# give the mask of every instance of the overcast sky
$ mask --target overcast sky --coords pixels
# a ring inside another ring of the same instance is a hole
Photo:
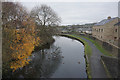
[[[79,2],[80,0],[79,1],[75,0],[74,2],[69,2],[73,0],[71,0],[68,2],[64,2],[66,0],[63,0],[63,2],[59,2],[60,1],[56,2],[54,2],[54,0],[52,2],[48,2],[42,1],[43,2],[38,1],[34,2],[30,0],[30,2],[27,1],[27,2],[23,0],[21,0],[23,5],[26,7],[27,7],[28,11],[30,11],[34,6],[38,5],[45,4],[51,7],[58,15],[59,16],[60,16],[62,20],[61,24],[63,25],[76,24],[82,24],[96,22],[100,21],[107,18],[109,16],[113,17],[117,17],[118,15],[118,3],[117,1],[119,0],[108,0],[112,2],[104,2],[105,1],[107,0],[102,0],[103,2],[97,2],[97,0],[95,1],[96,0],[91,0],[94,2],[86,2],[89,0],[85,0],[85,2]],[[117,2],[114,2],[115,1]]]

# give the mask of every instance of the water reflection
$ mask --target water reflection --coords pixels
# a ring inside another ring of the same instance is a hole
[[[30,59],[26,58],[24,58],[22,59],[16,60],[11,62],[10,65],[11,65],[10,68],[14,70],[11,71],[15,72],[14,71],[27,65],[28,64],[29,64]]]
[[[37,52],[34,52],[28,59],[32,60],[28,62],[30,63],[25,67],[21,68],[20,69],[20,70],[13,72],[13,73],[12,77],[21,78],[41,78],[41,77],[45,78],[49,78],[55,71],[61,62],[61,57],[62,59],[61,54],[61,48],[59,47],[57,47],[53,45],[52,46],[51,44],[50,49],[43,49]]]
[[[55,41],[54,45],[61,47],[61,49],[62,53],[61,53],[63,57],[62,60],[62,62],[59,66],[59,67],[51,77],[52,78],[87,78],[86,69],[86,65],[84,55],[84,45],[80,42],[79,41],[64,37],[59,37],[58,39],[58,36],[56,36],[52,37],[56,40]]]
[[[84,55],[84,46],[81,42],[64,37],[54,36],[55,42],[51,45],[50,46],[48,45],[46,46],[49,46],[49,50],[48,48],[42,48],[41,50],[31,53],[33,54],[26,59],[23,59],[23,63],[30,63],[25,66],[22,66],[22,61],[15,62],[13,66],[17,66],[21,67],[19,68],[14,72],[11,72],[13,73],[6,76],[4,77],[17,78],[87,78],[86,69],[86,65]]]

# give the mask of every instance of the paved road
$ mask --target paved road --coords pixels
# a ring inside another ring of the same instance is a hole
[[[100,60],[101,56],[103,55],[96,47],[92,42],[82,37],[81,38],[86,41],[87,41],[90,46],[91,46],[92,50],[92,54],[90,58],[90,65],[92,78],[108,78],[103,65],[101,61]]]

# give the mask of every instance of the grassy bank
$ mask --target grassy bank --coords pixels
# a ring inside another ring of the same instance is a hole
[[[70,35],[66,34],[62,36],[65,36],[70,37],[76,39],[80,41],[84,44],[85,48],[84,47],[85,51],[84,49],[85,53],[85,57],[86,61],[85,59],[86,63],[86,67],[88,78],[91,78],[91,73],[89,61],[88,59],[89,59],[92,53],[92,49],[91,48],[86,41],[82,39],[78,36],[69,34]]]
[[[95,44],[95,45],[104,55],[108,56],[112,56],[112,54],[111,54],[106,50],[101,46],[103,45],[101,45],[97,42],[87,37],[79,35],[77,35],[75,36],[80,36],[90,41],[94,44]]]

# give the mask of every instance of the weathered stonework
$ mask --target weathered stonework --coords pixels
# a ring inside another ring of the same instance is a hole
[[[120,30],[119,32],[120,28],[119,25],[116,24],[120,21],[120,18],[116,17],[117,18],[110,18],[109,16],[109,18],[103,21],[104,22],[100,21],[103,22],[97,25],[94,25],[92,29],[92,36],[104,42],[106,42],[110,44],[115,47],[120,48],[120,43],[119,45],[120,37]]]

